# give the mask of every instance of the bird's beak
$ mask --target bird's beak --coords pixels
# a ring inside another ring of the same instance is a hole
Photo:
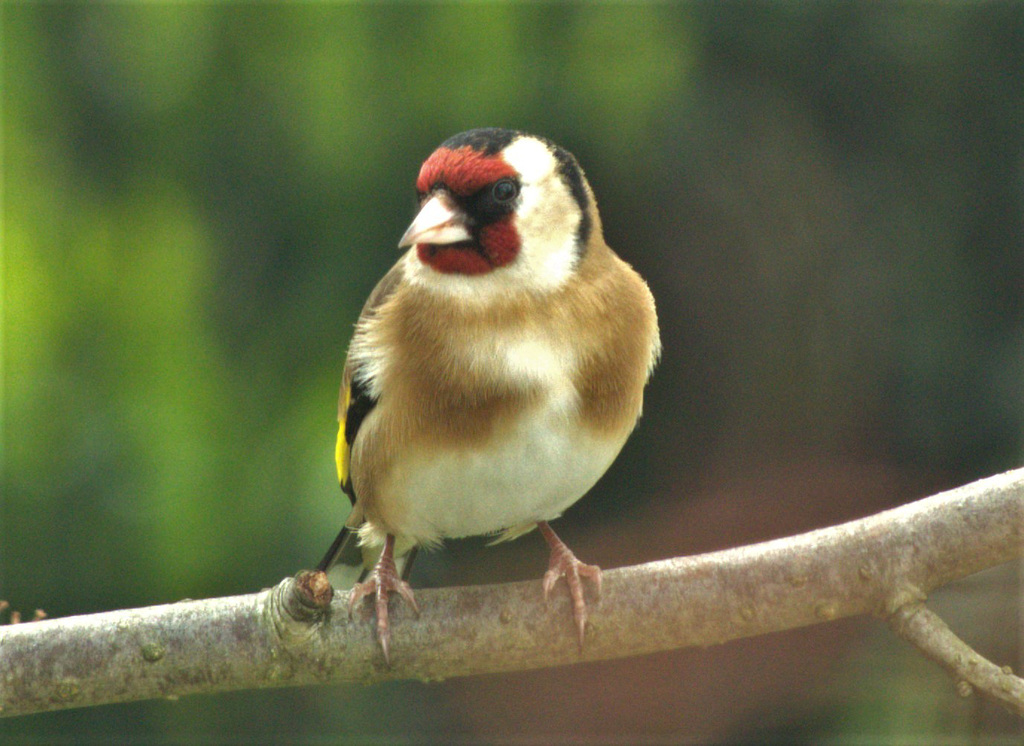
[[[472,237],[467,227],[465,214],[452,202],[451,198],[441,192],[428,199],[400,240],[398,248],[405,248],[419,243],[440,244],[448,244],[470,240]]]

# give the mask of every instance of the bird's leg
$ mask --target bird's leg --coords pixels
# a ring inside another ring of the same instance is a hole
[[[551,550],[548,570],[543,577],[543,592],[546,600],[559,577],[565,576],[571,597],[574,617],[578,631],[579,643],[581,651],[583,647],[587,614],[581,577],[592,578],[599,597],[601,590],[601,569],[595,565],[588,565],[579,561],[568,547],[555,533],[545,520],[536,524]]]
[[[384,547],[371,575],[365,582],[356,583],[351,590],[349,601],[349,610],[350,616],[359,600],[374,593],[378,636],[385,659],[389,663],[390,630],[388,612],[388,601],[390,592],[397,591],[414,610],[418,616],[420,612],[410,585],[399,577],[394,558],[395,537],[389,533],[386,538]]]

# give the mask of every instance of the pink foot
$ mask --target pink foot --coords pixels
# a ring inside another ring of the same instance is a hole
[[[378,636],[386,662],[390,664],[389,655],[390,633],[388,610],[389,593],[397,591],[419,616],[420,611],[415,599],[410,585],[399,577],[394,560],[394,536],[388,535],[382,552],[373,572],[365,582],[356,583],[351,590],[349,600],[349,610],[350,616],[356,605],[366,596],[374,594]]]
[[[579,561],[572,552],[550,527],[547,522],[538,522],[538,527],[551,549],[549,568],[543,578],[543,592],[546,600],[560,577],[565,577],[569,590],[573,607],[573,613],[578,632],[579,645],[582,653],[584,642],[587,613],[581,576],[592,579],[599,597],[601,592],[601,570],[598,566],[585,564]]]

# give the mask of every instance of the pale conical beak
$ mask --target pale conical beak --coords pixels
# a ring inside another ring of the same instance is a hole
[[[431,197],[423,206],[399,242],[399,248],[405,248],[419,243],[438,244],[442,245],[470,240],[472,237],[467,228],[465,214],[453,204],[450,198],[441,192]]]

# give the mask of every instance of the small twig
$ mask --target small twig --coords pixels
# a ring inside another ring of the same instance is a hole
[[[890,626],[898,635],[912,644],[926,656],[949,671],[958,682],[957,691],[963,696],[969,696],[972,687],[992,697],[1020,716],[1024,716],[1024,680],[1014,675],[1009,666],[1000,667],[980,655],[956,635],[939,616],[919,602],[912,602],[899,607],[887,620]]]

